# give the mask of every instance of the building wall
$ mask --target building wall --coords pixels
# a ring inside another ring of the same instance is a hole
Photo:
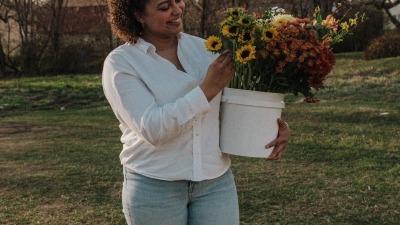
[[[68,34],[83,34],[96,32],[100,32],[106,29],[108,25],[107,22],[107,10],[106,6],[93,5],[91,6],[85,6],[69,7],[67,8],[64,20],[64,26],[63,33]]]

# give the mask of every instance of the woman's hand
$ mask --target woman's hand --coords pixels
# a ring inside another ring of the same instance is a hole
[[[283,119],[279,118],[278,119],[278,124],[279,128],[278,133],[278,137],[265,146],[266,149],[273,147],[274,147],[273,151],[267,159],[270,160],[276,160],[280,159],[285,149],[288,144],[290,137],[290,130],[288,125]]]
[[[235,64],[231,52],[227,50],[222,53],[215,61],[211,63],[209,67],[205,78],[203,82],[200,86],[209,102],[229,83],[233,76],[235,72]]]

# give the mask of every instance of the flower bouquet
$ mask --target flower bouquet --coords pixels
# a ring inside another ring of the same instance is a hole
[[[356,14],[355,17],[343,22],[330,15],[323,19],[318,8],[316,8],[313,19],[305,18],[296,18],[289,14],[285,14],[283,9],[274,7],[267,9],[262,17],[248,13],[245,9],[238,7],[227,9],[226,18],[220,24],[221,34],[209,36],[205,43],[207,50],[220,54],[225,48],[231,50],[234,54],[234,59],[236,63],[236,74],[228,86],[232,88],[266,92],[302,94],[306,97],[312,97],[311,89],[318,89],[322,87],[326,77],[331,71],[335,63],[335,56],[331,49],[334,44],[340,42],[359,22],[364,20],[364,15]]]
[[[274,93],[283,94],[274,104],[277,105],[282,100],[285,93],[301,94],[305,96],[305,102],[318,102],[312,93],[312,89],[322,88],[326,77],[331,71],[335,63],[335,56],[332,50],[332,45],[341,41],[359,22],[364,20],[364,15],[357,14],[352,18],[346,21],[337,20],[332,15],[322,18],[319,8],[316,9],[312,19],[306,18],[297,18],[289,14],[285,14],[284,9],[274,8],[268,8],[262,16],[250,13],[238,6],[227,10],[226,16],[220,24],[220,34],[209,36],[205,43],[207,50],[216,53],[220,53],[227,48],[233,53],[233,57],[236,64],[236,72],[228,87],[223,93],[222,102],[223,100],[221,127],[221,149],[225,143],[224,139],[228,139],[232,147],[242,148],[249,145],[240,146],[236,141],[238,136],[252,129],[243,130],[243,126],[247,126],[248,122],[238,123],[238,120],[243,121],[243,114],[235,112],[231,115],[237,116],[241,115],[241,119],[225,114],[224,104],[233,99],[237,104],[237,96],[231,97],[224,97],[224,93],[242,89],[255,92]],[[224,135],[225,130],[240,129],[237,134]],[[272,133],[271,139],[276,138],[277,124]],[[276,117],[273,121],[262,126],[272,126],[272,122],[276,124]],[[263,101],[257,97],[250,96],[249,98],[256,99],[259,103]],[[255,117],[256,123],[260,123],[259,118]],[[249,115],[246,117],[253,117],[256,115]],[[254,142],[258,140],[250,140]]]

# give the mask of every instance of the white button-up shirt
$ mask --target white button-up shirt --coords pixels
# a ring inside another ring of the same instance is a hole
[[[105,61],[103,71],[103,86],[106,97],[120,123],[121,139],[123,146],[120,156],[121,163],[136,172],[149,177],[165,180],[189,180],[198,181],[215,178],[223,174],[230,166],[230,158],[221,152],[219,146],[219,121],[220,93],[209,103],[199,86],[205,77],[209,64],[217,57],[213,54],[206,51],[203,39],[182,33],[179,36],[178,53],[179,59],[186,72],[180,71],[169,61],[157,54],[153,45],[140,38],[136,44],[125,44],[117,48],[109,54]]]

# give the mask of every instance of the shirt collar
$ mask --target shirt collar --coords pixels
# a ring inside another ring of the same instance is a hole
[[[155,52],[156,50],[155,46],[152,44],[139,37],[138,40],[134,45],[138,48],[145,53],[149,52]],[[180,41],[182,37],[181,33],[177,34],[178,42]]]

